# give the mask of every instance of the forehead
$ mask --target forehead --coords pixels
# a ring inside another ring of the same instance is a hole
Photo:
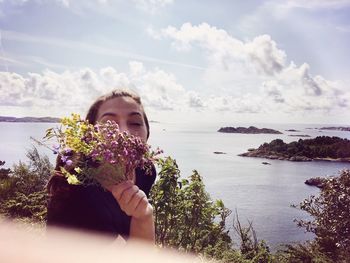
[[[127,115],[132,112],[137,112],[142,113],[142,111],[141,107],[133,98],[129,97],[117,97],[108,100],[102,103],[98,111],[97,117],[99,118],[104,113],[109,112],[114,113],[117,115]]]

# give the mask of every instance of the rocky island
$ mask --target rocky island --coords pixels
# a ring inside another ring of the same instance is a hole
[[[284,131],[295,132],[300,132],[300,130],[290,129]]]
[[[345,131],[350,131],[350,127],[323,127],[319,129],[322,130],[330,130]]]
[[[227,154],[225,152],[219,151],[215,151],[212,153],[217,154]]]
[[[350,162],[350,140],[337,137],[319,136],[312,139],[299,139],[298,141],[294,141],[290,143],[286,143],[280,139],[276,139],[268,143],[261,144],[257,149],[249,149],[249,151],[245,153],[239,154],[239,156],[250,157],[259,157],[263,158],[293,161],[327,161]]]
[[[218,130],[218,132],[227,133],[235,133],[254,134],[282,134],[281,132],[276,130],[265,128],[259,128],[252,126],[251,126],[247,128],[243,127],[236,127],[238,128],[232,127],[223,127]]]
[[[307,185],[311,186],[315,186],[321,189],[326,185],[324,184],[328,181],[327,180],[326,178],[319,177],[315,177],[313,178],[307,179],[304,183]]]
[[[292,134],[287,136],[296,137],[312,137],[310,135],[304,134]]]
[[[0,116],[0,122],[22,122],[29,123],[27,122],[34,123],[32,122],[39,123],[58,123],[60,122],[60,118],[46,117],[22,117],[18,118],[16,117]]]

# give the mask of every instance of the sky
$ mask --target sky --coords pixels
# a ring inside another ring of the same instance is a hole
[[[0,116],[43,116],[62,117],[74,112],[84,115],[89,107],[96,98],[116,88],[130,88],[139,93],[150,120],[177,123],[220,122],[232,125],[236,123],[290,123],[350,125],[350,62],[348,50],[350,46],[350,0],[310,0],[262,1],[206,0],[200,1],[177,0],[0,0]]]

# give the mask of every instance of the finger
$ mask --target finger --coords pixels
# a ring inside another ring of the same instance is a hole
[[[134,217],[138,218],[145,214],[146,208],[149,205],[148,200],[145,194],[140,191],[130,202],[128,205],[128,212]]]
[[[119,203],[124,204],[122,205],[127,205],[134,197],[140,191],[138,187],[135,185],[133,185],[133,186],[123,191],[120,197],[120,199],[118,199]]]
[[[153,214],[153,209],[151,205],[149,203],[146,197],[144,197],[135,210],[134,217],[139,219],[142,218],[146,217]]]
[[[147,209],[150,205],[146,196],[144,196],[141,201],[140,201],[135,209],[136,213],[135,212],[135,217],[138,217],[139,218],[146,215],[147,213]]]
[[[116,185],[115,185],[111,187],[111,191],[114,197],[118,200],[120,200],[121,196],[125,190],[132,187],[134,184],[130,181],[126,181]]]

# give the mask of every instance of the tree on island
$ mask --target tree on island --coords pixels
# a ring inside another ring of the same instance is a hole
[[[342,159],[350,158],[350,140],[342,138],[336,137],[323,136],[319,136],[312,139],[299,139],[298,141],[294,141],[290,143],[286,143],[281,139],[275,139],[269,143],[265,143],[259,146],[259,148],[252,150],[247,153],[241,154],[241,156],[258,157],[263,157],[274,156],[286,159],[293,157],[303,157],[311,159],[319,158]]]

